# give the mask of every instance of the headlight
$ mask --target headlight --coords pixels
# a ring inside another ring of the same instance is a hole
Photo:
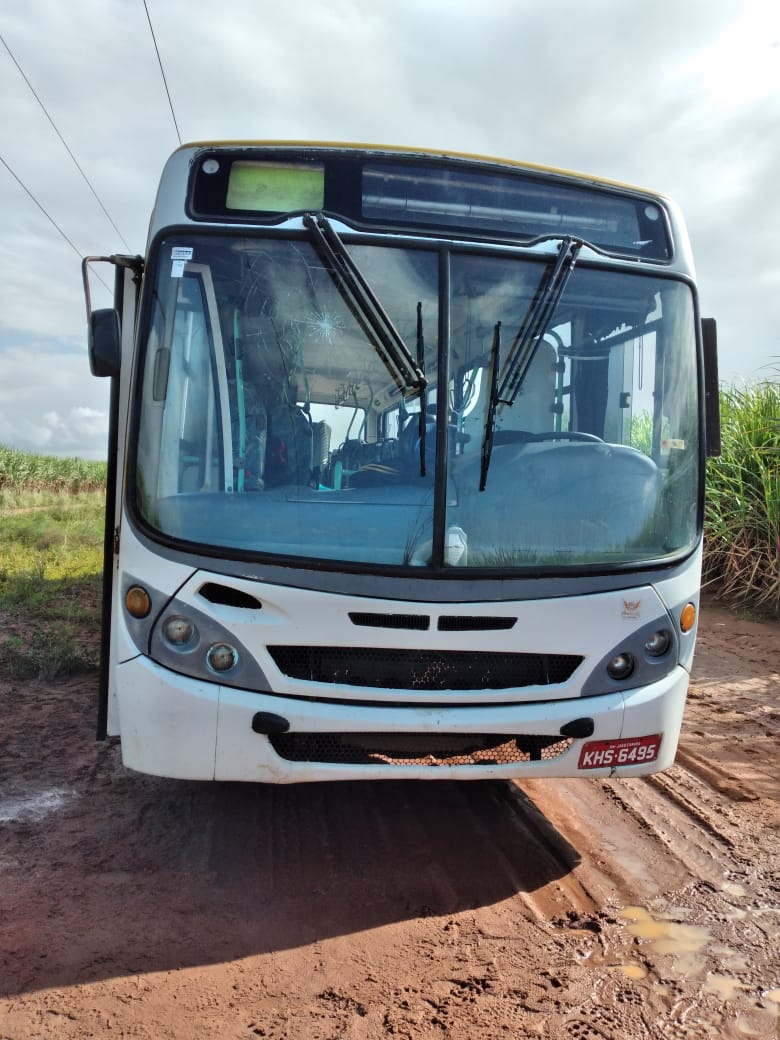
[[[214,671],[220,673],[229,671],[237,665],[239,658],[237,650],[231,645],[227,643],[214,643],[207,652],[206,657],[208,666]]]
[[[197,643],[198,637],[198,631],[193,621],[182,615],[173,615],[165,620],[163,627],[163,634],[166,641],[171,647],[177,650],[189,649]]]
[[[225,622],[190,603],[175,598],[169,600],[165,610],[151,630],[148,640],[148,657],[157,664],[174,672],[208,683],[218,683],[240,689],[269,691],[269,682],[249,648]],[[231,606],[230,615],[234,614],[238,604],[215,600],[216,610]],[[258,640],[250,625],[245,625],[248,637]],[[252,596],[252,612],[256,611],[261,604]],[[203,596],[203,601],[211,607],[213,601]],[[143,641],[139,638],[138,645],[143,650]],[[241,616],[241,622],[246,621],[246,616]]]
[[[623,680],[629,677],[632,673],[634,669],[634,659],[629,653],[621,653],[612,658],[607,664],[606,669],[609,676],[614,680]]]
[[[665,629],[660,629],[647,638],[644,644],[644,648],[647,654],[652,657],[661,657],[667,652],[671,644],[672,638],[671,633]]]

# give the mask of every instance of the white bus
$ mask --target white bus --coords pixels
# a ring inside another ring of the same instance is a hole
[[[694,647],[700,579],[704,461],[718,438],[714,322],[700,319],[689,242],[676,206],[662,196],[615,183],[503,160],[378,146],[242,142],[183,145],[166,164],[151,219],[146,257],[88,257],[84,262],[91,371],[113,380],[99,736],[120,736],[124,763],[134,770],[177,778],[278,782],[394,778],[631,777],[667,768],[675,757]],[[88,266],[98,259],[115,264],[115,307],[91,311]]]

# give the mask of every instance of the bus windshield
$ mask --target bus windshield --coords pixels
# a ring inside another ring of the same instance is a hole
[[[340,239],[361,287],[352,292],[309,232],[176,232],[157,242],[148,267],[153,285],[142,319],[140,398],[134,420],[134,510],[149,534],[237,558],[314,561],[360,568],[501,569],[637,566],[678,557],[694,548],[698,533],[699,439],[694,305],[689,284],[668,276],[576,261],[542,323],[528,332],[528,319],[562,242],[519,250],[392,241]]]

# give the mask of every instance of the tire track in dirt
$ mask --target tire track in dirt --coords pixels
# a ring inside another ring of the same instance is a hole
[[[759,807],[737,778],[720,769],[690,771],[682,763],[662,774],[636,780],[595,781],[585,786],[568,782],[536,787],[539,807],[574,845],[592,850],[574,872],[585,891],[605,894],[613,916],[601,915],[600,948],[593,947],[587,961],[597,972],[592,992],[583,1004],[584,1018],[561,1024],[561,1036],[620,1037],[624,1035],[699,1040],[716,1036],[743,1040],[747,1036],[776,1040],[780,1035],[779,993],[780,885],[776,863],[780,861],[780,832],[762,826],[765,818],[773,819],[773,805]],[[617,808],[632,846],[620,842],[618,828],[603,829],[603,849],[598,853],[599,832],[610,816],[614,822]],[[714,787],[701,777],[703,772],[719,780]],[[622,1024],[619,1029],[614,1014],[622,1006]]]
[[[348,783],[281,787],[236,786],[214,810],[209,868],[228,902],[240,902],[256,891],[255,908],[262,906],[271,942],[295,941],[295,927],[304,929],[297,940],[380,925],[403,918],[425,918],[492,904],[519,892],[526,895],[529,918],[544,918],[529,893],[567,875],[579,856],[519,792],[509,793],[506,783],[425,784],[390,781],[379,784]],[[317,901],[316,912],[300,912],[313,896]]]
[[[703,780],[716,791],[734,801],[756,801],[760,797],[754,788],[750,788],[744,780],[733,776],[729,771],[719,766],[717,762],[708,761],[689,748],[681,744],[678,748],[676,759],[677,764],[683,767]]]

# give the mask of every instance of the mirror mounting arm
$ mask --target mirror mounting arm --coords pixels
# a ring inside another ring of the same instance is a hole
[[[115,307],[93,310],[89,281],[89,265],[93,262],[109,262],[117,268],[132,269],[135,283],[140,282],[144,264],[143,257],[137,256],[111,255],[113,256],[89,256],[82,259],[82,275],[87,313],[88,333],[88,348],[90,367],[93,375],[101,377],[118,375],[121,361],[121,336],[119,310],[117,303],[119,288],[115,281]]]

